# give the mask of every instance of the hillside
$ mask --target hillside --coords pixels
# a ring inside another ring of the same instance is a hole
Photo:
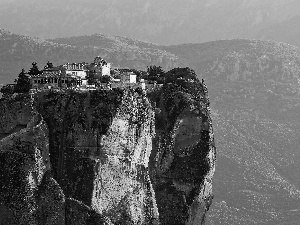
[[[3,53],[3,62],[20,63],[6,69],[14,68],[20,70],[22,60],[29,66],[32,61],[44,60],[42,62],[63,60],[76,61],[90,61],[93,54],[102,53],[114,63],[129,67],[133,65],[162,65],[165,69],[180,66],[188,66],[196,71],[199,78],[204,78],[205,82],[208,87],[217,152],[217,159],[216,172],[214,178],[213,190],[215,197],[209,211],[208,224],[248,225],[255,224],[297,224],[300,218],[299,214],[300,182],[299,174],[300,154],[300,125],[299,121],[300,107],[300,49],[294,46],[278,42],[240,39],[216,41],[199,44],[188,44],[164,46],[141,42],[134,39],[104,35],[94,35],[68,38],[54,39],[50,41],[41,41],[37,39],[28,40],[23,36],[7,34],[1,36],[1,43],[9,43]],[[21,50],[11,53],[12,47],[16,40],[23,44]],[[131,51],[138,57],[128,57]],[[124,60],[119,60],[120,51]],[[105,49],[111,49],[108,54]]]
[[[294,224],[298,224],[299,216],[300,181],[299,176],[300,153],[299,149],[300,137],[300,125],[299,121],[300,107],[300,49],[283,43],[251,40],[233,40],[168,47],[169,51],[185,59],[188,65],[197,70],[199,77],[203,78],[209,89],[213,123],[217,150],[217,166],[214,178],[214,191],[215,197],[209,213],[210,224]]]
[[[119,38],[110,36],[98,35],[89,36],[89,40],[94,39],[98,41],[97,46],[82,46],[84,45],[76,46],[72,45],[72,37],[70,43],[63,43],[61,44],[43,40],[38,38],[33,38],[26,36],[17,35],[2,29],[0,32],[0,84],[12,83],[23,67],[27,71],[30,67],[32,62],[37,62],[40,69],[44,67],[48,61],[52,62],[55,65],[60,65],[69,62],[92,62],[94,58],[99,55],[109,62],[111,62],[113,67],[118,67],[142,69],[146,69],[146,65],[160,65],[165,69],[169,69],[177,66],[177,58],[176,56],[165,51],[155,48],[155,45],[148,45],[145,43],[137,45],[133,39],[125,38]]]
[[[222,39],[243,38],[259,38],[258,34],[263,30],[272,27],[300,16],[300,2],[296,0],[250,0],[246,1],[234,0],[227,1],[219,0],[188,0],[184,1],[174,0],[161,1],[157,0],[146,1],[134,0],[113,1],[101,0],[89,0],[85,1],[73,0],[62,1],[58,0],[49,1],[43,0],[11,0],[9,1],[1,1],[0,14],[0,27],[19,34],[43,38],[52,38],[89,35],[96,33],[103,33],[113,35],[126,36],[165,45],[188,43],[199,43]],[[278,41],[288,42],[288,36]],[[273,39],[272,35],[267,37]]]

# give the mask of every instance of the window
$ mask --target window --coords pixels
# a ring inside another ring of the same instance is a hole
[[[55,78],[54,81],[54,83],[57,83],[57,78]]]
[[[35,85],[37,82],[37,80],[34,80]]]

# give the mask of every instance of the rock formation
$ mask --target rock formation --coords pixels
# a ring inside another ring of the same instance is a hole
[[[162,224],[204,224],[205,213],[209,208],[213,197],[212,192],[212,178],[215,166],[215,150],[212,126],[209,110],[209,102],[205,85],[198,82],[193,83],[183,82],[166,84],[155,96],[154,100],[157,107],[156,114],[156,136],[153,143],[153,150],[151,156],[151,176],[153,183],[161,221]]]
[[[167,84],[149,99],[158,103],[155,111],[144,91],[137,89],[118,89],[87,92],[65,91],[42,91],[29,95],[20,95],[10,99],[1,99],[0,104],[0,209],[0,224],[204,224],[204,219],[212,198],[211,180],[214,171],[215,151],[207,97],[204,87],[200,82],[181,85]]]
[[[148,161],[152,146],[151,142],[154,131],[154,116],[146,96],[133,90],[121,90],[117,89],[110,91],[99,91],[83,93],[73,92],[67,93],[37,93],[37,107],[49,127],[50,152],[53,168],[53,174],[64,191],[65,197],[76,199],[102,214],[112,218],[113,223],[118,224],[126,222],[130,224],[150,224],[157,216],[155,200],[148,173]]]
[[[36,111],[32,110],[33,102],[28,96],[21,96],[23,97],[2,101],[0,110],[1,122],[0,159],[0,204],[1,208],[0,213],[0,224],[64,224],[65,217],[64,212],[64,207],[65,197],[62,190],[54,179],[46,173],[51,167],[49,158],[48,137],[47,127],[43,119]]]

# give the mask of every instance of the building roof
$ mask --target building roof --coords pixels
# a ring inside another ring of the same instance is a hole
[[[73,75],[69,74],[59,73],[51,72],[47,72],[49,73],[44,73],[36,75],[30,75],[30,78],[63,78],[67,77],[76,78],[80,78],[80,76]]]

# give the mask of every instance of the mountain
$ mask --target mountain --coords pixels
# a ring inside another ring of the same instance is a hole
[[[86,57],[87,61],[91,60],[90,52],[106,49],[115,49],[115,57],[110,57],[115,63],[122,62],[124,66],[131,67],[137,59],[117,61],[118,51],[140,51],[152,54],[153,60],[143,61],[143,64],[161,62],[165,69],[172,66],[187,66],[194,69],[199,79],[204,79],[208,88],[217,153],[216,171],[213,180],[213,186],[214,198],[208,214],[208,224],[228,224],[232,225],[245,224],[297,224],[300,218],[299,214],[300,182],[299,174],[300,154],[300,126],[299,122],[300,108],[300,49],[294,46],[280,42],[240,39],[216,41],[198,44],[188,44],[165,46],[146,43],[129,38],[95,35],[67,38],[54,39],[45,41],[38,39],[31,39],[26,42],[24,36],[8,34],[0,42],[10,43],[3,55],[2,60],[9,60],[10,49],[17,40],[26,43],[19,54],[12,54],[15,58],[19,57],[20,62],[28,56],[33,57],[28,60],[28,65],[38,58],[44,59],[41,63],[54,60],[69,59],[73,61],[83,61],[82,55]],[[39,41],[47,46],[34,47],[25,46],[38,46]],[[166,61],[159,61],[161,55],[165,56]],[[13,67],[19,71],[21,67],[17,64]],[[34,49],[42,49],[40,52]]]
[[[284,42],[300,47],[300,39],[299,41],[300,33],[300,27],[299,29],[300,21],[300,16],[294,16],[289,19],[284,21],[265,28],[259,31],[257,35],[256,34],[256,38],[261,39],[266,39]]]
[[[300,2],[296,0],[250,0],[246,1],[236,0],[227,1],[223,0],[187,0],[183,1],[177,0],[167,0],[163,1],[155,0],[125,0],[121,1],[93,0],[82,1],[76,0],[55,0],[51,1],[41,0],[25,0],[21,1],[13,0],[1,1],[0,14],[0,27],[19,34],[43,38],[52,38],[89,35],[96,33],[103,33],[113,35],[126,36],[165,45],[188,43],[199,43],[222,39],[243,38],[258,38],[262,30],[271,28],[300,16]],[[285,39],[279,41],[288,42]],[[267,37],[273,39],[272,35]]]
[[[75,38],[69,38],[62,44],[31,37],[14,34],[2,29],[0,31],[0,84],[12,83],[24,67],[26,71],[31,67],[31,62],[36,62],[41,70],[49,60],[51,62],[55,65],[60,65],[69,62],[92,62],[94,58],[99,55],[109,62],[111,62],[113,67],[144,69],[149,65],[159,65],[166,69],[170,69],[178,65],[176,56],[163,50],[158,49],[156,45],[139,42],[133,39],[117,37],[99,34],[86,37],[79,37],[78,40],[83,39],[95,45],[84,45],[74,46],[72,40]],[[97,46],[93,43],[92,39],[98,42]],[[71,44],[65,44],[68,40]]]
[[[189,66],[198,71],[199,78],[203,78],[208,86],[217,151],[217,161],[213,187],[215,197],[209,211],[208,224],[297,224],[300,218],[299,214],[300,182],[299,172],[300,156],[300,124],[299,120],[300,110],[300,49],[287,44],[269,41],[245,40],[232,40],[228,41],[218,41],[201,44],[191,44],[169,47],[167,48],[181,59],[184,55]]]
[[[193,82],[187,80],[166,84],[157,92],[152,92],[154,99],[159,98],[158,108],[154,111],[154,105],[144,92],[137,88],[87,91],[63,90],[42,90],[28,94],[21,94],[14,97],[0,99],[0,224],[11,224],[102,225],[194,224],[204,225],[205,215],[212,201],[212,179],[215,169],[215,149],[214,138],[205,86],[194,77]],[[192,130],[188,135],[186,130]]]

